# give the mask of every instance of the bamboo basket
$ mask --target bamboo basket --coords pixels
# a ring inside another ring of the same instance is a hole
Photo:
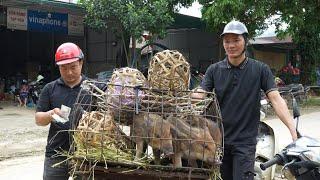
[[[151,88],[158,89],[163,89],[173,91],[171,92],[178,91],[183,91],[188,90],[189,86],[190,78],[190,65],[182,54],[177,51],[169,50],[165,50],[157,53],[153,56],[151,60],[149,65],[148,76],[148,81]]]
[[[138,70],[133,68],[126,67],[117,69],[113,72],[111,79],[109,80],[106,99],[107,103],[108,109],[112,112],[115,119],[120,119],[120,116],[122,116],[122,119],[126,119],[126,121],[130,121],[132,118],[132,114],[128,113],[128,109],[131,109],[144,98],[145,94],[144,91],[139,90],[137,87],[146,87],[147,81],[143,74]]]

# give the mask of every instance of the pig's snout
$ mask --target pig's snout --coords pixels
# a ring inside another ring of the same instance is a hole
[[[208,163],[213,164],[215,163],[215,158],[211,157],[210,156],[207,160]]]
[[[166,147],[162,147],[164,148],[162,149],[164,153],[165,154],[169,156],[173,155],[174,154],[173,147],[171,146],[164,146]]]
[[[208,156],[207,163],[214,165],[218,165],[222,163],[219,158],[209,157]]]

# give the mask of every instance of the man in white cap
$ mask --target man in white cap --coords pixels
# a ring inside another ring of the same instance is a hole
[[[253,180],[254,174],[254,168],[256,145],[256,138],[258,131],[258,126],[260,115],[260,90],[262,89],[266,94],[280,119],[288,128],[292,136],[293,140],[297,139],[297,134],[295,130],[294,122],[289,112],[286,104],[280,95],[275,85],[274,78],[268,65],[247,57],[245,52],[248,42],[248,31],[245,25],[238,21],[231,21],[226,25],[222,34],[223,44],[226,54],[226,58],[216,63],[209,66],[202,83],[200,91],[206,91],[210,92],[215,89],[221,110],[224,128],[224,139],[225,145],[223,162],[221,168],[222,178],[225,180],[238,180],[246,179]],[[193,96],[203,96],[198,93]]]

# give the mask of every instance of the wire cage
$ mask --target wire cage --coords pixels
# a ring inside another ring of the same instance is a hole
[[[223,154],[223,132],[222,121],[219,107],[215,93],[206,93],[204,98],[195,98],[195,91],[178,91],[162,90],[139,86],[127,86],[88,80],[82,83],[82,87],[72,111],[72,130],[70,130],[72,145],[68,157],[72,165],[71,175],[76,176],[97,177],[98,174],[109,175],[113,173],[130,175],[135,174],[148,174],[152,177],[185,177],[189,179],[217,179],[219,175],[219,168]],[[131,89],[129,94],[123,93],[129,91],[122,91],[110,93],[110,89],[117,87]],[[125,99],[130,99],[130,103],[122,103]]]

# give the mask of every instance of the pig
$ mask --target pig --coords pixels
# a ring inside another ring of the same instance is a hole
[[[136,143],[136,151],[135,160],[139,160],[142,156],[144,147],[148,143],[152,148],[155,159],[154,161],[156,165],[160,165],[160,155],[162,151],[166,156],[170,156],[173,154],[172,135],[170,131],[171,124],[167,120],[163,119],[160,115],[148,113],[139,113],[138,115],[134,115],[133,119],[132,130],[133,130],[132,135],[133,139]]]
[[[188,123],[189,124],[193,127],[203,128],[207,127],[211,136],[215,142],[220,148],[222,145],[222,133],[220,128],[219,127],[218,123],[214,121],[215,120],[209,117],[205,118],[206,117],[199,115],[200,116],[192,115],[188,116],[190,117],[186,116],[184,117]]]
[[[216,151],[216,145],[210,133],[208,127],[198,128],[200,127],[193,127],[189,124],[183,118],[174,116],[168,116],[168,120],[171,124],[170,130],[174,139],[173,140],[173,146],[174,150],[173,163],[174,167],[178,168],[182,167],[182,159],[188,159],[192,167],[196,166],[196,160],[201,160],[210,164],[214,164],[216,161],[215,153]]]

